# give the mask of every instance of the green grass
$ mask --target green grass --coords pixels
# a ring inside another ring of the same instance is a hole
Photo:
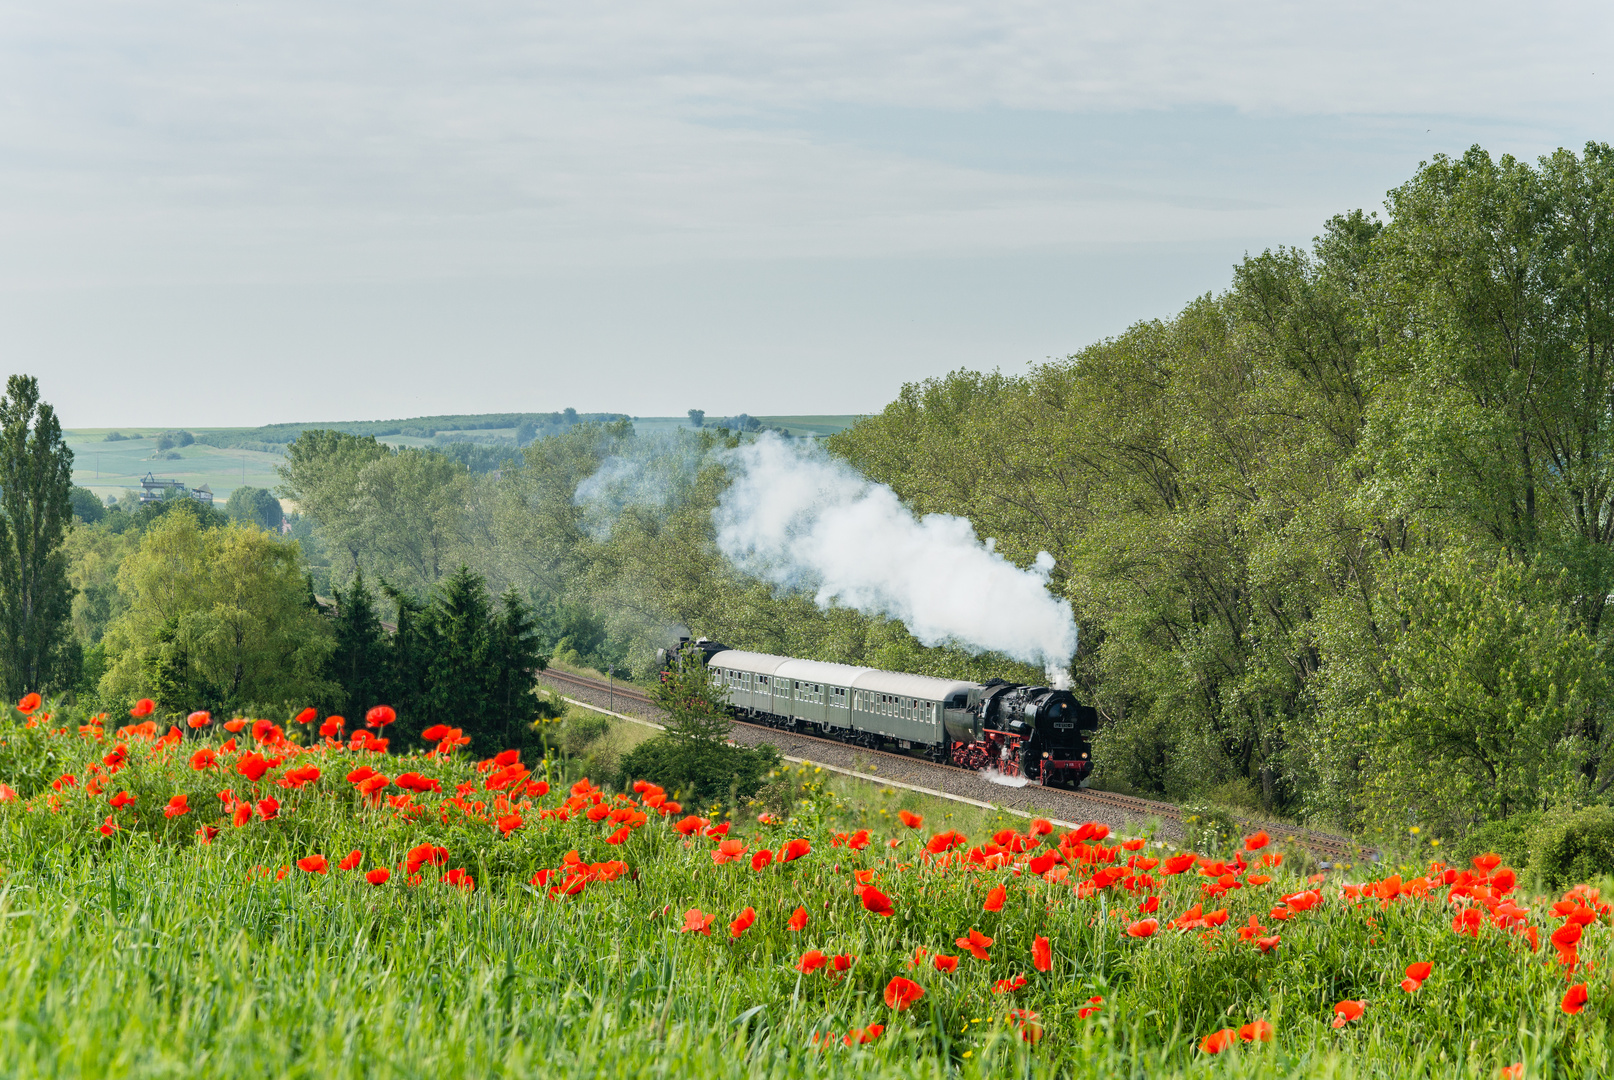
[[[557,789],[515,798],[524,826],[503,837],[490,821],[505,811],[473,762],[261,746],[283,762],[252,784],[225,753],[218,769],[193,770],[189,755],[221,734],[162,749],[136,736],[80,738],[77,716],[32,729],[0,719],[0,773],[24,798],[0,805],[0,945],[10,973],[0,994],[0,1075],[305,1077],[670,1076],[1496,1076],[1500,1066],[1523,1060],[1531,1075],[1606,1076],[1611,1062],[1608,925],[1588,926],[1580,955],[1596,962],[1590,1007],[1577,1017],[1557,1009],[1565,978],[1552,960],[1490,926],[1475,939],[1454,934],[1443,895],[1389,905],[1345,903],[1331,881],[1324,904],[1278,925],[1267,911],[1304,882],[1286,876],[1229,893],[1230,924],[1217,934],[1163,930],[1146,940],[1125,935],[1144,893],[1158,895],[1166,919],[1200,899],[1201,878],[1185,874],[1130,894],[1118,885],[1082,900],[1070,888],[1091,866],[1058,883],[1004,869],[937,868],[918,854],[925,836],[951,825],[986,843],[992,811],[908,829],[893,822],[896,807],[948,813],[915,795],[797,769],[784,778],[794,807],[788,821],[770,826],[738,813],[732,831],[753,850],[807,838],[812,854],[756,873],[747,862],[713,864],[714,839],[683,836],[655,812],[619,846],[605,842],[614,824],[541,817],[564,798],[565,762],[532,763]],[[344,777],[356,765],[437,777],[446,793],[412,797],[423,813],[365,800]],[[631,872],[559,900],[531,883],[535,870],[559,868],[570,849],[587,861],[625,860]],[[952,975],[907,965],[916,947],[958,955],[953,939],[973,926],[996,939],[985,962],[965,957]],[[1277,1040],[1211,1057],[1196,1049],[1204,1034],[1260,1018],[1275,1025]],[[217,795],[280,799],[278,816],[232,827]],[[844,978],[799,974],[794,963],[809,947],[857,957]],[[887,1031],[867,1047],[815,1050],[813,1035],[882,1023]],[[400,861],[423,842],[445,846],[449,861],[408,885]],[[896,903],[891,919],[862,910],[852,871],[864,870]],[[926,996],[907,1012],[888,1009],[881,993],[893,976],[913,976]],[[92,769],[121,741],[130,757],[98,795],[85,793]],[[1283,937],[1268,955],[1232,933],[1252,913]],[[1333,1003],[1365,997],[1368,1014],[1342,1031],[1329,1026]],[[1404,965],[1429,959],[1436,971],[1416,995],[1397,988]],[[1046,1035],[1028,1046],[1008,1013],[1035,1009]],[[314,763],[323,775],[296,791],[275,784],[290,767]],[[688,909],[716,914],[712,936],[679,932]],[[1052,940],[1052,971],[1032,969],[1033,937]],[[471,893],[436,880],[450,866],[475,875]],[[747,905],[758,921],[736,941],[725,925]],[[869,827],[869,848],[837,847],[835,835]],[[332,860],[329,875],[290,869],[315,852]],[[182,792],[194,810],[171,820],[159,808]],[[1019,974],[1029,983],[1011,995],[993,993],[994,982]],[[360,871],[339,871],[335,861],[355,848],[364,852]],[[988,888],[1008,887],[1002,911],[982,910]],[[393,879],[375,888],[358,874],[391,866]],[[798,904],[811,915],[804,931],[785,928]],[[1095,994],[1106,1008],[1084,1020],[1076,1012]],[[1555,923],[1536,900],[1532,917],[1546,934]],[[205,822],[221,828],[211,845],[193,835]],[[108,804],[118,790],[136,800],[121,810]],[[49,783],[63,772],[76,778],[59,793]]]

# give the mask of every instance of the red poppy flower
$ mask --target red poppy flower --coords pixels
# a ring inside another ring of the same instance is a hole
[[[272,797],[267,797],[257,802],[256,809],[260,817],[265,821],[272,820],[277,817],[280,806],[280,802]]]
[[[854,1044],[866,1044],[872,1042],[882,1034],[885,1026],[878,1024],[871,1024],[864,1028],[851,1027],[843,1040],[843,1045],[850,1046]]]
[[[774,857],[773,852],[769,849],[764,848],[755,853],[752,858],[751,862],[751,866],[754,871],[760,871],[772,863]]]
[[[448,735],[450,729],[448,725],[444,724],[435,724],[425,729],[422,733],[422,740],[429,742],[439,742]]]
[[[110,836],[121,828],[113,816],[109,815],[98,829],[103,835]]]
[[[1358,1019],[1364,1014],[1366,1001],[1360,1000],[1351,1000],[1347,999],[1336,1004],[1333,1010],[1336,1015],[1331,1025],[1335,1028],[1342,1028],[1348,1023]]]
[[[236,763],[236,771],[254,783],[258,781],[270,767],[267,760],[258,752],[252,751],[239,758]]]
[[[624,825],[606,837],[606,843],[614,845],[619,845],[625,842],[631,834],[631,827]]]
[[[391,875],[389,869],[383,867],[370,870],[366,873],[365,878],[368,883],[374,886],[379,886],[384,884],[389,880]]]
[[[339,863],[339,868],[345,871],[350,871],[355,869],[362,863],[362,851],[355,849]]]
[[[252,818],[253,814],[251,804],[244,802],[236,806],[232,813],[232,823],[235,828],[244,827]]]
[[[874,886],[870,885],[862,888],[861,902],[865,910],[880,916],[887,917],[894,915],[894,907],[889,897]]]
[[[155,707],[155,703],[149,698],[143,698],[138,700],[134,706],[129,712],[130,716],[138,719],[146,717],[154,711]]]
[[[109,804],[115,809],[120,809],[133,803],[137,800],[129,792],[121,790],[109,799]]]
[[[245,718],[233,718],[222,725],[229,733],[234,734],[241,732],[248,722]]]
[[[684,914],[685,921],[680,933],[697,932],[709,937],[711,925],[715,919],[715,914],[704,914],[697,908],[690,908]]]
[[[1159,896],[1150,896],[1138,905],[1138,912],[1145,914],[1153,914],[1158,911],[1159,903]]]
[[[990,912],[1000,912],[1006,899],[1006,888],[1002,885],[998,885],[990,890],[983,905],[983,910]]]
[[[993,993],[1010,993],[1024,987],[1028,982],[1022,975],[1016,975],[1009,979],[1001,979],[996,981],[993,988]]]
[[[338,737],[346,724],[344,718],[338,715],[331,715],[323,722],[319,730],[322,737],[329,738]]]
[[[899,810],[898,815],[899,819],[903,825],[913,829],[922,828],[924,820],[922,816],[910,812],[906,810]]]
[[[317,710],[312,707],[306,707],[297,714],[293,719],[293,723],[306,724],[311,724],[317,717]]]
[[[721,865],[725,863],[742,859],[749,846],[745,841],[737,839],[724,839],[719,843],[718,848],[711,853],[714,864]]]
[[[1265,831],[1259,831],[1243,840],[1245,851],[1255,851],[1265,847],[1270,843],[1270,839],[1268,835]]]
[[[1499,866],[1502,860],[1500,855],[1495,853],[1486,853],[1476,856],[1472,860],[1472,864],[1476,869],[1487,873]]]
[[[200,827],[196,832],[200,843],[207,844],[211,842],[217,835],[219,831],[218,827],[209,825]]]
[[[1262,953],[1266,953],[1270,952],[1280,944],[1280,936],[1276,935],[1271,935],[1273,936],[1257,938],[1255,943]]]
[[[1186,853],[1167,858],[1161,866],[1161,873],[1168,875],[1174,875],[1182,873],[1192,867],[1199,857],[1192,853]]]
[[[1243,1025],[1238,1030],[1238,1036],[1241,1041],[1248,1042],[1271,1042],[1273,1038],[1273,1028],[1267,1021],[1259,1020]]]
[[[732,938],[738,938],[755,922],[756,914],[752,907],[748,906],[730,923],[730,934]]]
[[[1564,1013],[1573,1015],[1581,1012],[1588,1000],[1588,991],[1585,983],[1577,983],[1569,988],[1562,999],[1561,1008]]]
[[[306,872],[322,874],[328,873],[328,860],[322,855],[316,854],[297,860],[296,864],[299,870]]]
[[[805,856],[811,853],[811,846],[810,841],[804,838],[790,839],[781,850],[778,857],[780,862],[788,862]]]
[[[798,906],[791,916],[787,923],[787,929],[791,931],[799,931],[805,928],[808,922],[808,914],[803,906]]]
[[[971,953],[974,958],[987,961],[990,957],[986,950],[994,943],[993,939],[971,928],[966,936],[956,939],[955,944]]]
[[[960,957],[942,954],[934,956],[933,965],[938,972],[946,973],[950,973],[956,970]]]
[[[42,703],[41,695],[36,692],[29,692],[19,701],[16,707],[19,712],[25,715],[29,715],[39,708]]]
[[[1225,1028],[1206,1036],[1199,1043],[1200,1050],[1207,1054],[1218,1054],[1237,1042],[1237,1033],[1235,1029]]]
[[[1084,1019],[1102,1010],[1104,1003],[1104,999],[1100,996],[1094,996],[1089,998],[1089,1004],[1078,1009],[1078,1014],[1079,1018]]]
[[[956,847],[962,847],[968,844],[968,838],[954,830],[932,835],[926,846],[926,850],[931,854],[942,854]]]
[[[196,751],[191,757],[189,763],[192,770],[201,771],[216,765],[216,753],[210,749],[204,748]]]
[[[524,826],[524,819],[518,814],[511,814],[497,819],[496,826],[501,835],[506,835]]]
[[[810,950],[804,953],[794,968],[804,974],[811,974],[828,963],[829,959],[825,954],[818,950]]]
[[[897,976],[890,981],[885,989],[884,998],[887,1006],[899,1011],[903,1011],[923,997],[925,992],[918,984],[904,977]]]
[[[1048,972],[1051,968],[1052,960],[1051,943],[1048,938],[1041,936],[1035,936],[1032,948],[1032,960],[1034,968],[1041,972]]]
[[[1523,1073],[1524,1067],[1522,1061],[1502,1068],[1499,1075],[1501,1080],[1523,1080]]]
[[[396,718],[395,710],[389,706],[379,705],[367,710],[365,721],[367,726],[377,728],[383,727],[394,722]]]
[[[450,870],[441,877],[441,881],[468,893],[475,890],[475,878],[461,867]]]
[[[190,809],[188,805],[188,795],[180,794],[171,798],[164,810],[165,817],[172,818],[188,813]]]
[[[1159,925],[1158,920],[1150,918],[1138,921],[1130,925],[1126,932],[1130,936],[1136,938],[1146,938],[1154,934],[1158,929]]]

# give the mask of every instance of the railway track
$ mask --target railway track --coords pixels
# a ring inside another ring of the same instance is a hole
[[[1175,804],[1104,791],[1060,789],[1037,786],[1005,787],[984,780],[976,773],[895,752],[855,747],[834,739],[798,733],[737,719],[734,723],[751,737],[744,741],[767,742],[784,749],[800,751],[817,745],[836,752],[820,756],[845,758],[850,752],[863,767],[856,772],[878,782],[907,774],[953,797],[965,797],[958,787],[969,786],[969,795],[985,795],[985,801],[1018,807],[1035,806],[1047,813],[1104,819],[1113,825],[1156,819],[1173,838],[1181,840],[1185,833],[1182,808]],[[607,709],[637,712],[649,720],[661,713],[651,697],[631,684],[610,683],[551,668],[539,673],[539,678],[596,703],[604,697]],[[1279,823],[1251,819],[1239,823],[1300,845],[1323,861],[1335,864],[1373,858],[1347,838]],[[839,769],[837,761],[814,762]],[[886,763],[886,771],[882,773],[872,762]]]

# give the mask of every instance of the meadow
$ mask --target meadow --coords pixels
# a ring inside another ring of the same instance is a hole
[[[466,758],[457,729],[437,724],[417,748],[390,745],[385,708],[356,723],[306,712],[281,722],[240,718],[79,715],[29,696],[0,721],[0,940],[12,972],[0,1000],[0,1073],[56,1076],[1042,1076],[1501,1076],[1602,1076],[1610,1068],[1609,906],[1593,888],[1542,897],[1493,857],[1448,869],[1415,844],[1367,877],[1329,873],[1255,834],[1223,852],[1180,852],[1146,838],[1030,821],[992,832],[988,818],[937,821],[878,788],[831,788],[809,770],[787,770],[762,794],[767,810],[696,807],[646,783],[602,791],[562,756]]]

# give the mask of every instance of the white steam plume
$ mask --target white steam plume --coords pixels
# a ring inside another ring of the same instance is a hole
[[[949,643],[974,651],[996,651],[1023,662],[1044,665],[1052,686],[1068,687],[1068,667],[1077,645],[1077,630],[1069,603],[1051,595],[1046,587],[1054,559],[1040,552],[1031,570],[1022,570],[993,550],[992,541],[981,542],[968,519],[939,513],[916,519],[889,487],[871,481],[820,451],[765,435],[724,455],[734,477],[714,514],[719,548],[739,569],[787,588],[812,588],[820,608],[837,602],[865,613],[896,617],[927,647]]]

